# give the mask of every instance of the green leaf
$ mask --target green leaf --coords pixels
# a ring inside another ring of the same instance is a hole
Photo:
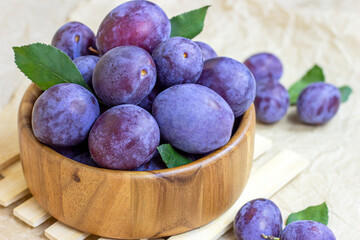
[[[303,89],[305,88],[310,84],[316,82],[323,82],[325,81],[325,77],[322,68],[317,65],[314,65],[302,78],[291,86],[289,90],[290,104],[292,105],[296,104],[298,98]]]
[[[328,223],[328,208],[326,203],[325,202],[319,205],[309,207],[302,211],[295,213],[290,214],[286,222],[286,226],[287,225],[292,222],[300,220],[310,220],[322,223],[325,225],[329,224]]]
[[[207,5],[207,6],[181,14],[170,19],[171,23],[171,37],[178,36],[184,37],[190,39],[191,39],[198,35],[203,29],[204,25],[204,21],[207,11],[210,6],[211,5]]]
[[[157,148],[160,154],[163,161],[164,161],[168,168],[171,168],[181,166],[192,162],[191,160],[175,151],[170,144],[163,144],[158,147]]]
[[[352,90],[349,86],[345,85],[346,86],[343,86],[339,88],[341,95],[341,103],[343,103],[347,101],[349,97],[352,92]]]
[[[30,45],[19,47],[13,47],[15,55],[15,62],[20,70],[32,81],[42,89],[45,90],[59,83],[76,83],[86,88],[91,91],[89,87],[83,79],[81,74],[74,63],[72,61],[64,52],[52,46],[40,43],[36,43]]]

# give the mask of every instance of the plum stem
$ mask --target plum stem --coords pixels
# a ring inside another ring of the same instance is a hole
[[[266,236],[265,234],[261,234],[261,237],[265,239],[274,240],[279,240],[281,239],[273,236]]]
[[[100,56],[101,55],[99,51],[90,46],[88,49],[90,49],[88,50]]]

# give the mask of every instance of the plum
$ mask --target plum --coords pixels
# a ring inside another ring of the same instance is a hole
[[[95,93],[104,104],[109,106],[113,106],[121,104],[137,104],[150,93],[156,82],[156,67],[149,53],[142,49],[135,46],[120,46],[112,49],[102,56],[95,67],[92,80]]]
[[[161,134],[165,141],[169,142],[173,146],[185,152],[193,154],[200,154],[209,152],[225,145],[230,140],[232,129],[234,122],[234,115],[230,107],[223,98],[214,91],[206,87],[195,84],[179,84],[171,87],[165,90],[158,95],[153,103],[152,112],[159,125]]]
[[[99,58],[98,56],[88,55],[86,56],[81,56],[73,60],[74,63],[80,72],[85,82],[92,88],[92,77],[94,69],[96,65],[99,60]]]
[[[142,101],[137,105],[147,110],[150,114],[152,110],[152,106],[153,102],[157,96],[161,91],[161,89],[158,84],[156,84],[149,94],[144,98],[143,97]]]
[[[217,54],[212,47],[205,43],[200,41],[195,41],[195,42],[200,48],[202,52],[203,60],[203,61],[208,60],[208,59],[217,57]]]
[[[280,240],[332,240],[336,240],[335,236],[329,228],[323,224],[318,222],[307,220],[299,220],[301,221],[296,221],[289,224],[284,228],[280,236]]]
[[[116,106],[111,108],[101,115],[95,123],[90,132],[88,142],[90,153],[95,162],[100,166],[106,168],[115,169],[130,170],[139,167],[151,159],[155,152],[160,140],[160,133],[159,128],[155,120],[150,113],[138,106],[129,104]]]
[[[297,100],[297,112],[299,119],[303,122],[307,124],[314,125],[319,125],[324,124],[334,117],[338,110],[339,109],[341,96],[339,89],[332,85],[327,83],[322,82],[318,82],[309,85],[302,91]]]
[[[225,99],[232,109],[234,111],[235,117],[239,117],[250,107],[254,100],[256,92],[256,84],[253,76],[247,67],[241,63],[233,59],[226,57],[217,57],[205,61],[203,71],[197,83],[203,85],[212,89]]]
[[[39,141],[48,145],[57,146],[73,146],[79,144],[86,139],[91,127],[96,119],[99,117],[100,112],[99,105],[94,95],[82,86],[71,83],[62,83],[51,87],[41,94],[35,103],[32,112],[32,127],[34,134]]]
[[[250,201],[240,208],[236,216],[233,224],[234,232],[237,240],[263,240],[262,235],[263,234],[267,236],[279,237],[282,229],[282,218],[280,210],[271,200],[261,198]]]
[[[111,49],[120,46],[132,45],[140,47],[151,53],[156,46],[170,37],[171,29],[170,21],[164,11],[157,5],[151,2],[145,1],[129,1],[118,6],[109,13],[102,22],[98,30],[96,40],[96,44],[100,52],[104,54]]]
[[[201,50],[196,43],[188,39],[181,37],[173,37],[159,44],[154,50],[152,56],[156,66],[158,79],[165,87],[169,87],[177,84],[190,83],[195,83],[199,78],[201,74],[204,64],[202,58],[202,54]]]
[[[256,93],[256,97],[254,103],[256,111],[256,118],[260,121],[266,123],[273,123],[278,121],[284,117],[286,113],[289,106],[289,96],[288,92],[279,82],[271,81],[263,81],[257,84]]]
[[[90,29],[85,25],[79,22],[72,21],[67,23],[60,28],[55,34],[52,40],[51,45],[61,50],[67,54],[71,59],[74,59],[81,56],[95,54],[91,51],[88,49],[91,47],[96,50],[95,41],[95,36],[91,29]]]
[[[250,70],[253,74],[257,83],[261,82],[262,81],[268,81],[270,80],[275,81],[279,81],[283,73],[283,67],[281,62],[279,58],[274,55],[270,53],[259,53],[252,56],[247,59],[244,63]]]

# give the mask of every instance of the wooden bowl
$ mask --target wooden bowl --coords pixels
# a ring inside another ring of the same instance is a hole
[[[18,123],[21,160],[26,181],[33,196],[43,208],[60,221],[79,230],[106,237],[114,238],[133,239],[168,236],[188,231],[206,224],[213,220],[226,211],[238,198],[243,190],[248,179],[252,163],[254,143],[255,119],[255,114],[253,106],[246,112],[235,134],[225,146],[209,155],[194,162],[180,167],[146,172],[111,170],[92,167],[78,163],[61,155],[37,140],[34,135],[31,126],[31,115],[34,102],[41,93],[40,89],[33,84],[27,90],[20,105]]]

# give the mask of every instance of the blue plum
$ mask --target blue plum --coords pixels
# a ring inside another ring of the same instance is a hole
[[[271,200],[265,199],[255,199],[245,204],[238,212],[233,223],[234,233],[237,239],[238,240],[263,240],[261,235],[264,234],[267,236],[279,237],[282,229],[282,218],[281,213],[278,207]]]
[[[171,87],[165,90],[158,95],[153,103],[152,112],[159,125],[161,134],[165,141],[169,142],[173,146],[185,152],[193,154],[200,154],[209,152],[225,145],[230,140],[232,129],[234,122],[234,115],[230,107],[223,98],[214,91],[206,87],[195,84],[179,84]]]
[[[334,117],[338,110],[339,109],[341,96],[339,89],[332,85],[327,83],[322,82],[318,82],[309,85],[303,90],[298,98],[297,103],[297,111],[299,119],[303,122],[307,124],[314,125],[319,125],[324,124]]]
[[[323,224],[318,222],[307,220],[299,220],[301,221],[296,221],[289,224],[285,227],[280,236],[280,240],[336,240],[335,236],[329,228]]]
[[[200,48],[202,52],[203,60],[203,61],[208,60],[208,59],[217,57],[217,54],[212,47],[205,43],[200,41],[195,41],[195,42]]]
[[[92,128],[89,135],[88,144],[91,156],[98,165],[105,168],[115,169],[130,170],[138,167],[147,162],[153,157],[160,140],[160,133],[159,128],[155,120],[150,113],[140,107],[128,104],[112,107],[100,116]]]
[[[279,82],[271,81],[264,81],[257,84],[256,97],[254,103],[256,111],[256,118],[260,121],[266,123],[273,123],[278,121],[282,119],[285,115],[288,109],[289,105],[289,96],[288,92]]]
[[[86,141],[85,141],[81,143],[81,144],[73,146],[68,147],[54,146],[50,146],[50,148],[51,148],[60,154],[68,158],[73,159],[74,157],[79,155],[87,151],[88,150]]]
[[[158,79],[165,87],[169,87],[174,85],[186,83],[195,83],[199,78],[201,74],[204,64],[202,58],[202,54],[201,50],[197,45],[197,44],[190,40],[182,37],[173,37],[159,44],[153,51],[152,56],[156,65],[157,71]]]
[[[73,60],[74,63],[80,72],[83,78],[88,85],[92,88],[92,77],[94,69],[96,65],[99,60],[99,57],[97,56],[88,55],[86,56],[81,56]]]
[[[170,21],[164,11],[160,7],[153,3],[146,1],[129,1],[118,6],[109,13],[102,22],[98,30],[96,40],[96,44],[100,52],[103,54],[115,47],[129,45],[134,45],[144,49],[151,53],[156,46],[170,37],[171,29]]]
[[[250,107],[254,100],[256,92],[256,84],[253,76],[247,67],[241,63],[233,59],[226,57],[217,57],[205,61],[203,71],[197,83],[203,85],[212,89],[225,99],[232,109],[236,117],[240,116]]]
[[[94,54],[88,49],[91,47],[96,50],[95,41],[96,43],[94,32],[85,25],[79,22],[72,21],[74,22],[69,22],[62,26],[55,34],[52,40],[51,45],[61,50],[67,54],[71,59],[74,59],[81,56]]]
[[[247,59],[244,63],[250,70],[253,74],[257,83],[261,82],[262,81],[268,81],[270,80],[275,81],[279,81],[283,73],[283,67],[281,62],[279,58],[274,55],[270,53],[260,53],[252,56]]]
[[[39,141],[48,145],[57,146],[73,146],[79,144],[86,139],[91,127],[96,119],[99,117],[100,112],[99,105],[94,95],[82,86],[70,83],[62,83],[49,88],[37,99],[34,105],[32,113],[32,128],[35,135]]]
[[[103,103],[109,106],[113,106],[126,103],[131,104],[137,104],[150,93],[156,82],[156,67],[149,53],[139,47],[133,46],[120,46],[112,49],[102,56],[96,65],[93,74],[93,87],[96,94]]]

